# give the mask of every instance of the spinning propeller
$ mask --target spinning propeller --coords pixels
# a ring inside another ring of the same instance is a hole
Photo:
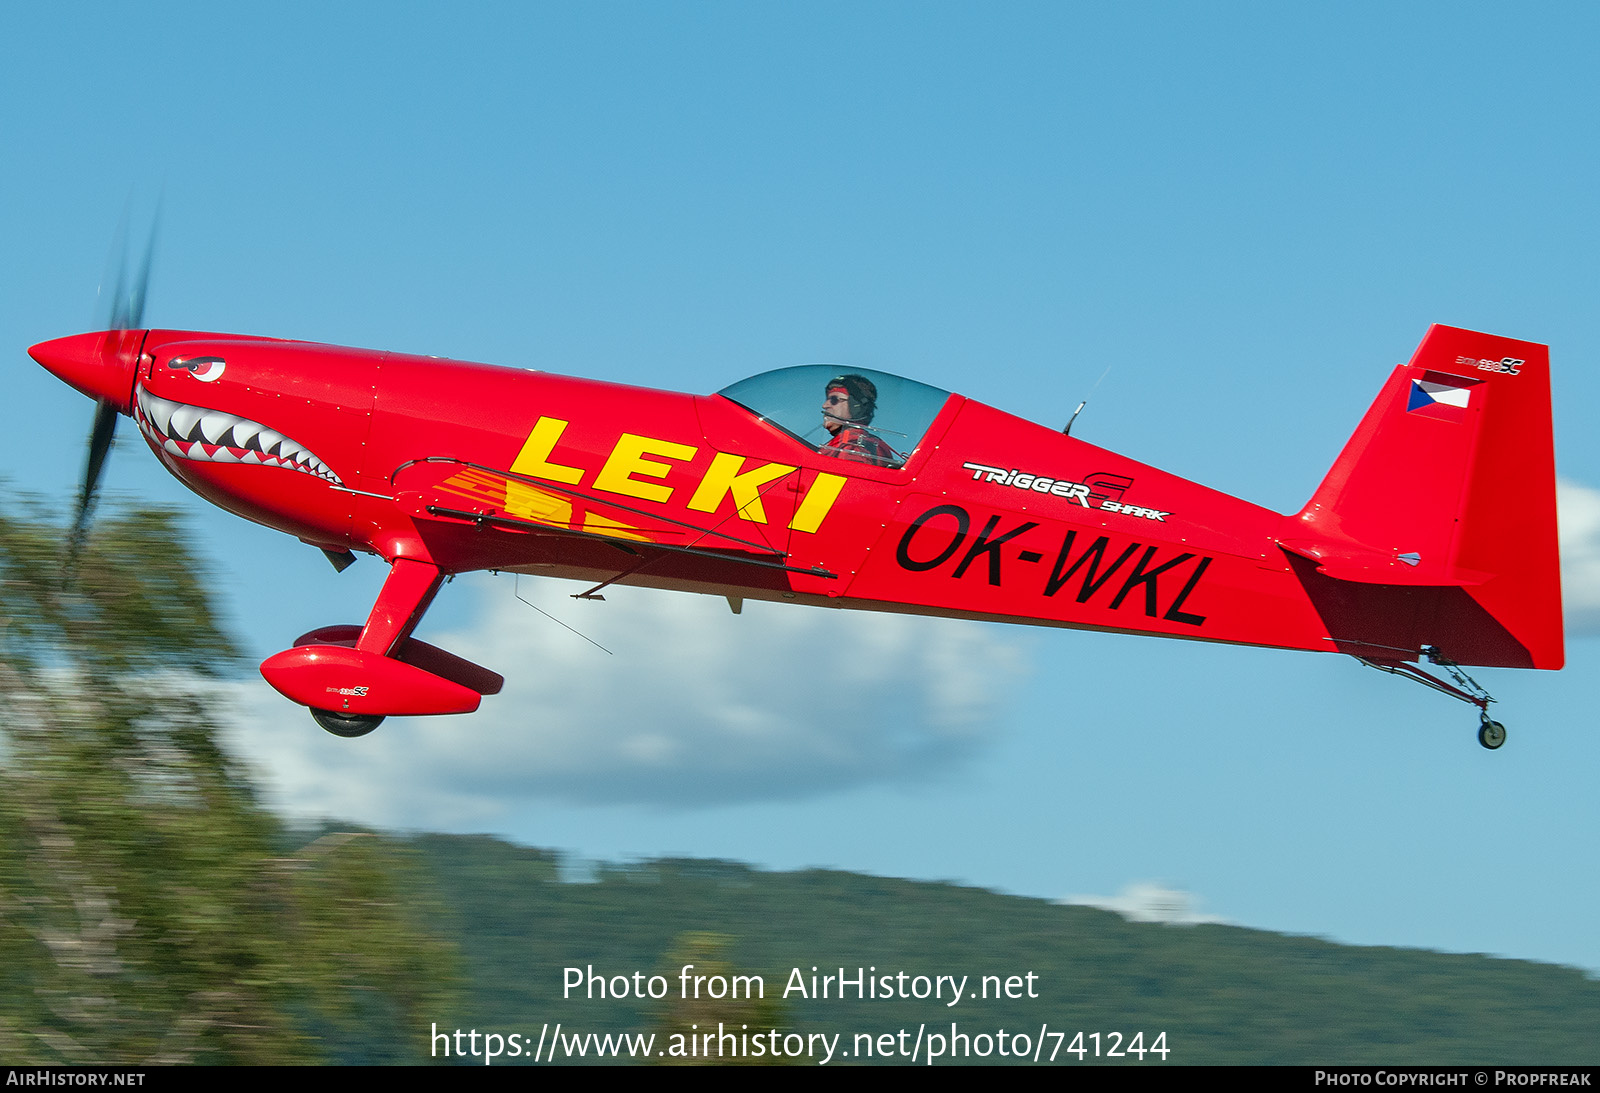
[[[116,255],[115,287],[107,301],[105,328],[100,332],[57,339],[30,347],[29,355],[66,383],[98,401],[89,441],[84,476],[74,520],[68,537],[67,568],[72,569],[86,537],[107,455],[113,443],[118,415],[131,412],[133,385],[145,332],[142,322],[156,235],[154,226],[137,271],[130,275],[125,231],[119,233],[121,244]]]

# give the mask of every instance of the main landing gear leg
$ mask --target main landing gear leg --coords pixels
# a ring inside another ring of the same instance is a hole
[[[355,647],[359,651],[388,656],[412,633],[443,583],[443,576],[435,565],[410,559],[396,559]]]
[[[391,656],[410,635],[420,621],[442,584],[443,576],[435,565],[401,557],[393,562],[390,573],[355,645],[356,650],[383,656]],[[384,715],[361,715],[314,708],[310,711],[317,724],[334,735],[350,738],[363,736],[373,731],[385,720]]]
[[[1496,700],[1480,685],[1454,662],[1443,656],[1435,646],[1423,646],[1421,652],[1430,662],[1443,668],[1454,681],[1454,685],[1430,674],[1413,663],[1394,660],[1380,660],[1358,657],[1361,662],[1371,667],[1409,679],[1476,706],[1479,711],[1478,741],[1485,749],[1496,750],[1504,744],[1507,733],[1503,724],[1489,717],[1487,707]]]

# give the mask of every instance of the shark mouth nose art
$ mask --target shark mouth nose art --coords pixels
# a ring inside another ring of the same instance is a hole
[[[228,413],[193,406],[156,397],[140,386],[135,395],[135,418],[141,430],[154,445],[178,457],[198,461],[251,464],[287,468],[318,477],[338,486],[343,481],[307,448],[260,423]]]

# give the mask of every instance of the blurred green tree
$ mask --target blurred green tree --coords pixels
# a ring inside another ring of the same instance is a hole
[[[237,665],[238,652],[219,620],[201,567],[174,512],[131,510],[101,521],[73,573],[63,573],[63,531],[35,510],[13,501],[0,510],[0,1056],[10,1063],[277,1063],[314,1061],[332,1052],[369,1061],[408,1058],[425,1049],[428,1019],[447,1003],[455,973],[454,948],[425,931],[416,870],[399,844],[365,833],[326,834],[304,847],[259,801],[243,769],[218,743],[217,723],[229,707],[224,673]]]
[[[661,1065],[789,1065],[794,1061],[781,1054],[774,1055],[764,1046],[750,1047],[750,1043],[777,1029],[780,1035],[789,1031],[782,1001],[764,988],[758,993],[751,992],[749,975],[738,970],[728,956],[734,940],[731,936],[707,931],[689,931],[678,936],[664,958],[663,973],[671,987],[666,1005],[659,1010],[655,1030]],[[682,992],[679,971],[689,965],[705,983],[696,985],[687,996]]]

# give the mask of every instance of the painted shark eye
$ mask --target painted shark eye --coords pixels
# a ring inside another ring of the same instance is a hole
[[[219,357],[202,356],[191,358],[173,358],[167,362],[167,368],[188,370],[198,379],[204,382],[213,382],[221,377],[226,366],[224,359]]]

